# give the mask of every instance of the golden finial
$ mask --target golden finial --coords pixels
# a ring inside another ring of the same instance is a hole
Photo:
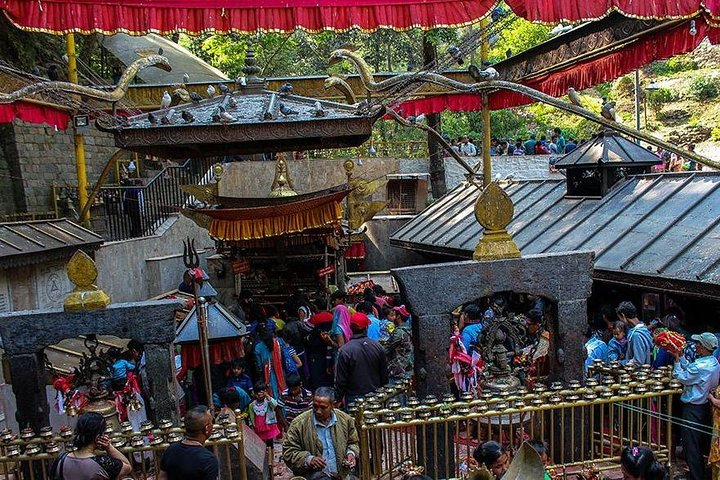
[[[512,201],[507,194],[496,182],[491,182],[482,192],[476,202],[474,211],[476,219],[484,228],[483,235],[476,247],[473,256],[474,260],[493,260],[509,258],[517,258],[521,256],[520,251],[506,228],[512,220],[514,212]]]
[[[213,172],[215,180],[218,181],[222,178],[224,171],[223,165],[220,163],[215,163],[213,166]]]
[[[283,197],[296,196],[297,194],[294,190],[292,182],[290,178],[285,154],[281,152],[276,154],[276,168],[274,180],[271,189],[270,197]]]
[[[85,252],[78,250],[70,260],[66,268],[67,275],[70,280],[75,286],[74,290],[68,296],[64,302],[64,307],[65,311],[74,311],[93,310],[105,308],[110,304],[111,300],[109,296],[94,284],[97,278],[98,274],[95,262]]]

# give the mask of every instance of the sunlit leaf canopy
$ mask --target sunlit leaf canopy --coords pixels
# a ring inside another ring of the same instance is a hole
[[[298,29],[315,32],[326,30],[342,31],[350,29],[375,30],[379,28],[408,29],[414,28],[427,29],[471,24],[486,15],[496,4],[494,0],[200,0],[2,0],[0,4],[8,18],[17,26],[28,30],[59,34],[74,32],[110,34],[120,32],[135,34],[183,32],[193,34],[220,32],[286,32]],[[711,24],[720,24],[720,0],[611,0],[597,1],[575,0],[506,0],[507,5],[518,15],[528,20],[551,23],[561,21],[574,22],[601,18],[614,11],[636,18],[669,19],[686,18],[701,15]]]

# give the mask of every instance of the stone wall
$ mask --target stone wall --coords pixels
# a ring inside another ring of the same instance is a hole
[[[248,197],[267,197],[271,190],[275,172],[274,162],[264,161],[245,161],[226,164],[224,173],[219,186],[221,196]],[[346,183],[347,179],[343,165],[344,159],[304,159],[302,160],[288,160],[288,170],[296,192],[300,194],[308,193]],[[393,158],[371,158],[362,160],[362,166],[356,160],[356,166],[353,172],[353,177],[358,178],[375,179],[391,173],[398,173],[400,160]],[[373,199],[383,201],[386,197],[386,189],[379,189]]]
[[[386,216],[376,216],[364,225],[367,227],[365,238],[366,251],[365,266],[366,271],[382,271],[400,267],[424,264],[428,262],[424,256],[416,252],[403,248],[392,246],[389,241],[390,235],[399,229],[407,222],[412,219],[414,215],[390,215]]]
[[[548,178],[552,175],[560,175],[557,173],[551,173],[549,169],[549,155],[533,155],[531,156],[500,156],[492,157],[492,174],[493,178],[497,178],[504,179],[510,175],[515,179],[541,179]],[[445,159],[446,180],[447,188],[452,189],[465,179],[466,170],[459,165],[455,160],[450,158]],[[474,167],[483,160],[478,157],[465,157],[466,162]],[[477,170],[482,174],[482,166]]]
[[[166,227],[155,236],[105,243],[94,255],[99,270],[98,284],[112,299],[113,303],[144,300],[176,288],[182,280],[182,274],[185,268],[182,260],[183,242],[187,237],[195,240],[196,249],[210,253],[214,250],[214,243],[206,230],[199,227],[186,217],[176,216],[166,222]],[[206,269],[204,253],[201,257],[201,267]]]
[[[15,213],[23,211],[38,212],[52,210],[51,186],[54,182],[61,186],[77,186],[74,144],[72,127],[65,130],[57,130],[53,125],[25,123],[16,119],[12,124],[0,124],[0,174],[9,174],[13,184],[13,188],[7,188],[6,179],[0,179],[0,185],[5,187],[0,195],[0,212],[5,213]],[[91,128],[84,136],[85,140],[86,163],[88,183],[92,185],[98,178],[105,164],[116,150],[112,136]],[[15,192],[12,200],[7,192]]]

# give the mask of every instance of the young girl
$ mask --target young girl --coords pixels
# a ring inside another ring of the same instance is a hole
[[[281,435],[281,430],[285,430],[286,424],[280,407],[277,401],[270,396],[268,389],[268,385],[263,381],[259,381],[254,384],[253,392],[255,400],[250,404],[248,413],[249,424],[260,438],[265,441],[268,448],[273,448],[273,440]]]
[[[625,322],[617,321],[614,323],[613,334],[613,338],[610,339],[608,343],[608,357],[609,361],[623,360],[627,351],[626,328]]]

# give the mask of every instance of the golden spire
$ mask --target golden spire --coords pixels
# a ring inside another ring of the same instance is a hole
[[[290,178],[285,154],[282,152],[278,152],[276,158],[275,177],[271,188],[270,197],[284,197],[295,196],[298,194],[294,190],[293,184]]]

